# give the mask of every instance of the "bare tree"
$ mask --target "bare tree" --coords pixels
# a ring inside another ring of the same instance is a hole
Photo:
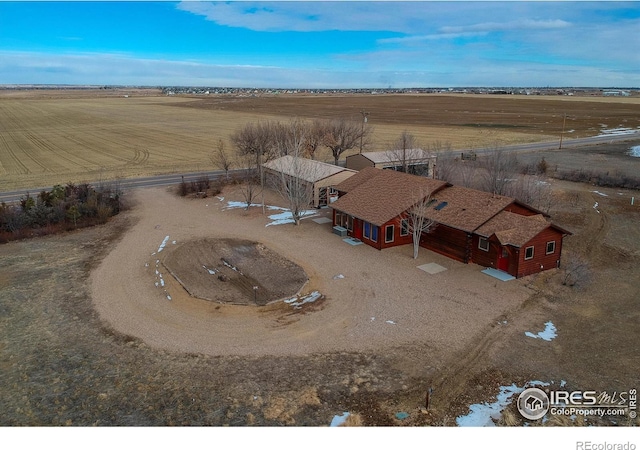
[[[427,233],[433,230],[437,224],[434,220],[427,217],[428,208],[432,205],[433,202],[430,195],[426,195],[422,190],[414,196],[416,201],[407,212],[407,215],[406,219],[409,232],[412,236],[413,250],[413,258],[417,259],[418,255],[420,240],[423,233]]]
[[[405,130],[401,134],[393,143],[387,153],[391,159],[400,162],[400,172],[409,173],[409,166],[411,162],[411,155],[409,150],[419,147],[417,140],[414,135]]]
[[[285,132],[280,134],[278,146],[286,150],[287,157],[283,157],[272,162],[272,164],[278,163],[276,168],[280,175],[272,179],[272,186],[283,198],[288,204],[295,225],[299,225],[302,218],[312,202],[314,197],[314,183],[318,166],[302,156],[306,144],[308,129],[302,121],[294,120],[284,126]]]
[[[592,273],[587,259],[580,255],[576,254],[568,254],[564,256],[565,261],[563,264],[562,277],[561,281],[563,285],[579,288],[586,286],[592,280]]]
[[[481,162],[481,166],[484,170],[482,184],[482,189],[488,192],[498,195],[507,195],[508,185],[516,179],[518,164],[516,154],[505,152],[497,146],[494,150],[486,155]]]
[[[315,159],[316,153],[319,147],[323,145],[323,141],[325,134],[326,126],[325,122],[318,119],[314,119],[308,126],[308,131],[306,135],[305,144],[305,149],[306,153],[312,160]]]
[[[537,175],[521,175],[516,182],[510,183],[505,194],[518,200],[524,203],[532,206],[548,214],[555,202],[555,198],[552,191],[550,183],[546,181],[545,177]]]
[[[233,163],[233,159],[229,156],[225,150],[225,144],[222,139],[218,139],[215,150],[210,154],[210,159],[215,166],[222,168],[225,172],[225,176],[227,181],[229,180],[229,171]]]
[[[246,204],[246,209],[247,211],[263,191],[260,183],[257,169],[255,165],[255,159],[253,155],[249,154],[245,154],[240,156],[240,162],[243,167],[242,176],[237,180],[240,186],[240,192]]]
[[[341,154],[346,151],[355,148],[359,146],[362,141],[366,142],[370,134],[370,128],[359,122],[345,119],[335,119],[326,123],[323,144],[330,149],[334,158],[335,165],[337,165]]]
[[[231,141],[234,146],[240,155],[253,155],[255,162],[255,166],[260,170],[261,164],[268,161],[276,156],[277,152],[274,142],[274,129],[278,124],[270,121],[250,122],[246,124],[231,135]]]
[[[403,133],[391,144],[389,149],[385,153],[388,161],[395,165],[395,170],[420,176],[432,176],[434,154],[427,150],[424,150],[414,135],[404,130]]]

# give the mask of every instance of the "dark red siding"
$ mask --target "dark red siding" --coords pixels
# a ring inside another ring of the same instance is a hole
[[[558,267],[560,260],[563,234],[551,227],[549,227],[540,233],[533,239],[521,247],[519,253],[517,273],[516,277],[521,277]],[[534,254],[533,259],[525,260],[526,247],[534,246]],[[555,251],[547,256],[546,251],[547,243],[551,241],[555,241]]]
[[[381,249],[386,248],[394,247],[394,246],[410,244],[412,243],[412,235],[411,233],[406,236],[401,236],[401,220],[403,220],[399,217],[389,221],[380,227],[381,237],[380,241]],[[394,234],[392,242],[385,242],[386,236],[386,227],[393,224],[394,228]]]
[[[482,266],[487,267],[497,268],[497,259],[502,246],[496,238],[489,239],[489,251],[484,251],[479,248],[479,244],[480,236],[474,235],[472,239],[472,251],[471,262],[475,263]]]
[[[540,213],[530,209],[523,205],[521,205],[514,203],[509,204],[504,210],[510,212],[526,216],[530,216],[535,215]]]
[[[468,262],[471,256],[471,241],[466,232],[449,227],[445,225],[439,224],[430,232],[423,235],[420,242],[420,246],[462,262]]]

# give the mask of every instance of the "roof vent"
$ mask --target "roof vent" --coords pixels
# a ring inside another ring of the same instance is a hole
[[[437,212],[438,211],[442,209],[448,205],[448,202],[444,201],[440,203],[434,208]]]

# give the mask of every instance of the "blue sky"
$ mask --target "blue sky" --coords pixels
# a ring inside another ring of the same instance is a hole
[[[300,2],[149,2],[0,2],[0,84],[192,85],[202,86],[330,88],[343,87],[558,86],[640,87],[640,2],[477,2],[440,2],[424,1],[402,2]]]

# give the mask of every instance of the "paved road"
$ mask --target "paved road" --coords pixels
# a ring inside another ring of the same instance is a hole
[[[225,176],[225,171],[211,171],[209,172],[203,172],[180,174],[159,175],[155,176],[129,179],[122,179],[117,181],[119,190],[128,190],[137,188],[154,187],[173,185],[180,183],[183,176],[185,181],[194,181],[207,174],[211,180]],[[17,201],[27,194],[36,195],[43,190],[52,190],[51,186],[47,187],[38,187],[13,191],[0,192],[0,202],[5,202],[7,203]],[[99,182],[92,182],[91,185],[95,186],[99,185]],[[230,169],[229,173],[230,175],[236,171]],[[105,183],[115,183],[115,181],[109,181]]]
[[[192,181],[196,180],[203,175],[208,175],[210,179],[214,179],[224,175],[224,171],[211,171],[194,173],[162,175],[140,178],[119,180],[119,187],[123,190],[128,190],[136,188],[154,187],[178,184],[184,175],[185,181]],[[572,139],[564,139],[562,143],[562,148],[571,148],[590,145],[640,139],[640,131],[630,133],[615,135],[600,136]],[[540,142],[499,147],[504,151],[517,152],[530,152],[543,150],[558,149],[560,144],[559,140],[552,142]],[[4,202],[8,203],[17,201],[28,193],[36,194],[44,190],[50,190],[50,187],[38,187],[13,191],[4,192],[0,192],[0,202]],[[489,148],[487,149],[473,149],[476,154],[491,152],[493,149]],[[460,152],[470,152],[472,149],[467,150],[457,150]],[[231,170],[230,174],[238,170]],[[96,185],[99,183],[95,182],[90,184]]]

